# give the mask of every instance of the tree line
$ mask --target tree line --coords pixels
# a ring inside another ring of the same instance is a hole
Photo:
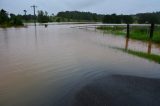
[[[143,23],[155,23],[160,24],[160,12],[154,12],[152,13],[144,13],[138,14],[136,15],[138,19],[138,21],[137,19],[138,23],[142,24]]]
[[[1,11],[0,9],[0,26],[2,27],[15,26],[19,26],[23,25],[22,18],[20,15],[16,15],[11,13],[12,14],[8,14],[8,12],[2,9]]]
[[[35,18],[39,23],[44,23],[53,21],[51,19],[51,15],[50,17],[46,11],[39,10],[37,15],[35,16],[30,14],[26,14],[27,11],[25,10],[24,9],[25,13],[24,15],[19,15],[21,14],[16,15],[12,13],[9,14],[6,10],[2,9],[0,11],[0,27],[4,27],[17,26],[22,26],[25,24],[23,23],[34,22]]]
[[[155,12],[151,13],[141,13],[134,15],[118,15],[114,14],[110,15],[105,15],[105,17],[103,19],[103,23],[128,23],[132,24],[132,23],[147,24],[153,23],[158,24],[160,24],[160,12]]]
[[[68,20],[69,21],[95,21],[93,22],[101,21],[103,19],[104,15],[96,14],[97,13],[86,12],[72,11],[67,11],[63,12],[59,12],[57,15],[57,17],[64,18]]]
[[[129,24],[130,23],[134,23],[134,19],[133,16],[129,15],[119,15],[113,14],[111,15],[105,15],[102,21],[104,22],[102,23],[113,23],[118,24],[125,23]]]
[[[24,10],[25,14],[23,15],[19,15],[21,14],[16,15],[12,13],[9,14],[8,12],[3,9],[1,9],[0,12],[0,25],[1,27],[10,26],[19,26],[23,25],[24,22],[34,22],[34,19],[36,19],[36,21],[40,23],[55,22],[95,22],[112,23],[118,23],[116,24],[125,23],[138,23],[142,24],[147,23],[153,23],[160,24],[160,12],[146,13],[141,13],[133,15],[124,15],[110,14],[106,15],[93,13],[89,12],[69,11],[66,11],[57,13],[57,15],[51,14],[53,15],[47,15],[49,14],[45,11],[39,10],[38,11],[36,16],[30,14],[26,14],[27,12],[28,11]]]
[[[106,15],[93,13],[87,12],[71,11],[66,11],[64,12],[59,12],[56,17],[59,17],[59,20],[58,21],[85,21],[89,22],[87,21],[98,22],[109,23],[113,23],[117,24],[126,23],[130,24],[135,23],[143,24],[152,23],[160,24],[160,12],[146,13],[141,13],[133,15],[124,15],[110,14]]]

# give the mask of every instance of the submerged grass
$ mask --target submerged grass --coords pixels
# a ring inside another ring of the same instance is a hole
[[[143,26],[133,26],[135,27],[131,27],[130,32],[130,38],[133,39],[144,41],[148,41],[149,39],[149,27],[145,26],[141,27]],[[110,33],[116,35],[126,36],[126,27],[122,26],[101,26],[96,29],[102,30],[106,33]],[[152,39],[153,42],[156,43],[160,43],[160,26],[156,26],[154,33],[154,35]]]
[[[150,54],[138,51],[131,50],[127,50],[122,48],[117,48],[113,47],[113,48],[124,52],[130,54],[143,58],[153,61],[160,64],[160,55]]]
[[[99,26],[101,27],[97,27],[97,29],[102,30],[106,33],[109,33],[117,35],[125,35],[126,34],[125,27],[121,26]]]

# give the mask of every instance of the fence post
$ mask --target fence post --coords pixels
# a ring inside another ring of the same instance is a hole
[[[150,29],[150,39],[152,39],[154,31],[155,25],[156,24],[152,23]]]
[[[154,32],[155,26],[155,24],[153,22],[150,27],[150,34],[149,39],[148,50],[148,54],[151,54],[152,44],[152,40]]]
[[[127,24],[127,36],[125,37],[129,38],[130,34],[130,26],[131,25]]]

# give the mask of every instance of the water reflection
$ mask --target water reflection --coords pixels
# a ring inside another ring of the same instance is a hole
[[[128,50],[129,40],[129,38],[127,36],[126,39],[125,50]]]
[[[46,29],[48,26],[47,24],[44,25]]]
[[[149,40],[148,43],[148,49],[147,53],[150,54],[152,53],[152,40]],[[128,50],[129,48],[129,44],[130,38],[126,37],[125,42],[125,50]]]
[[[152,55],[153,54],[159,55],[160,51],[160,45],[158,44],[156,44],[150,41],[151,42],[145,42],[138,40],[128,38],[124,38],[120,36],[112,36],[114,35],[101,30],[96,30],[95,27],[89,28],[89,26],[87,32],[88,30],[93,31],[97,32],[95,33],[100,33],[104,36],[103,37],[108,39],[106,43],[106,45],[109,45],[117,47],[123,48],[127,50],[128,48],[134,50],[149,53],[147,54],[151,54],[152,51]],[[84,29],[88,26],[86,25],[80,27],[83,29]]]
[[[151,39],[148,43],[148,54],[151,54],[152,47],[152,43]]]
[[[38,41],[37,32],[37,28],[35,24],[34,30],[35,38],[35,42],[36,48],[38,45]]]
[[[9,42],[8,39],[9,41],[8,33],[7,29],[4,29],[4,41],[7,49],[9,46]]]

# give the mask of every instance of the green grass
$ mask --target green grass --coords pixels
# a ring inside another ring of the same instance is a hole
[[[15,27],[24,27],[24,24],[21,24],[17,25],[19,24],[15,25],[8,23],[2,23],[4,24],[0,24],[0,28],[4,28]]]
[[[149,27],[135,26],[133,27],[131,27],[130,32],[130,38],[133,39],[144,41],[148,41],[149,39]],[[122,26],[100,26],[102,27],[98,27],[97,29],[102,30],[106,33],[110,33],[116,35],[126,36],[126,27]],[[154,33],[154,37],[153,35],[152,41],[155,43],[160,43],[160,27],[156,27]]]
[[[126,31],[125,33],[125,27],[116,26],[112,27],[100,26],[102,27],[97,27],[97,29],[105,31],[105,33],[109,33],[117,35],[125,35]]]
[[[138,51],[128,50],[121,48],[115,48],[113,49],[117,49],[129,54],[130,54],[143,58],[153,61],[160,64],[160,55],[150,54]]]

